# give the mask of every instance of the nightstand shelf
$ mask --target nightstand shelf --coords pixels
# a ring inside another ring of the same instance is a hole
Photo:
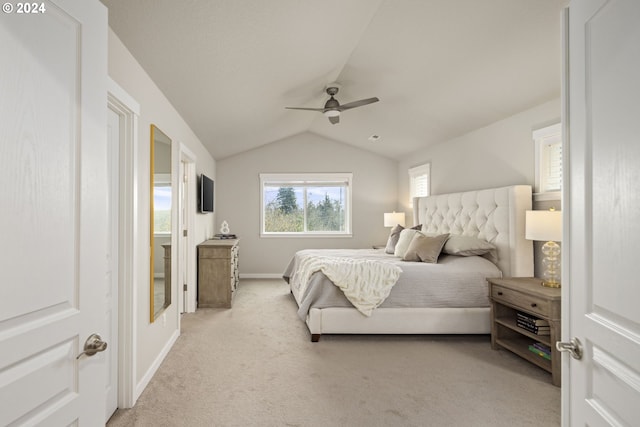
[[[495,322],[508,328],[516,332],[521,335],[525,335],[535,341],[551,346],[550,341],[550,335],[538,335],[525,330],[517,326],[516,322],[513,318],[505,317],[493,319]],[[515,310],[514,315],[515,317]]]
[[[494,351],[502,348],[508,350],[552,374],[552,381],[554,385],[560,386],[560,354],[555,348],[555,343],[560,337],[560,289],[546,288],[541,286],[541,280],[534,278],[505,278],[501,279],[488,279],[491,304],[491,344]],[[549,335],[538,335],[518,326],[516,320],[518,311],[541,320],[546,320],[549,325]],[[537,343],[542,343],[551,349],[551,360],[547,359],[529,350],[529,346]]]
[[[533,344],[536,342],[542,342],[539,340],[534,340],[521,336],[516,337],[506,338],[500,338],[496,340],[497,344],[506,349],[533,363],[551,373],[552,371],[551,361],[535,354],[528,350],[528,346]]]

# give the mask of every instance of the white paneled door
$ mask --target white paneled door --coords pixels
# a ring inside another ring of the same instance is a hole
[[[58,0],[29,4],[29,13],[19,13],[20,4],[5,1],[0,18],[0,221],[2,240],[0,251],[0,425],[104,425],[105,359],[103,353],[77,358],[89,336],[105,329],[104,291],[107,272],[107,181],[106,118],[107,15],[105,7],[96,0]]]
[[[565,214],[563,248],[565,252],[563,295],[569,304],[564,305],[563,338],[565,342],[577,337],[584,353],[581,359],[563,355],[563,424],[574,426],[640,426],[640,355],[640,262],[640,131],[640,2],[636,0],[573,0],[569,10],[569,130],[567,186],[563,208]]]

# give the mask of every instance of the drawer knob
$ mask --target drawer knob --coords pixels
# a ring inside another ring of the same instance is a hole
[[[501,292],[497,292],[497,295],[502,296],[503,294],[503,292],[499,291]]]
[[[531,303],[531,307],[535,307],[538,305],[535,303]]]

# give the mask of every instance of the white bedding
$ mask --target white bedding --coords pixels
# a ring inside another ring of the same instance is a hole
[[[299,306],[298,315],[305,320],[310,308],[343,307],[353,307],[341,291],[321,272],[313,273],[307,283],[302,283],[295,273],[302,259],[312,255],[327,257],[347,257],[351,259],[379,261],[396,265],[402,270],[397,282],[380,307],[390,308],[395,307],[452,307],[456,308],[473,307],[488,307],[489,303],[486,278],[503,276],[497,266],[485,258],[477,256],[465,257],[446,255],[441,255],[437,264],[403,261],[398,257],[384,253],[382,249],[333,249],[329,250],[300,250],[291,261],[284,274],[285,278],[289,281]]]

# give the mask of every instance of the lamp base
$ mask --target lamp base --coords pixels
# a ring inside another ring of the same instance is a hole
[[[547,281],[543,280],[541,284],[542,286],[552,288],[560,288],[561,286],[562,285],[558,282],[554,281]]]
[[[555,241],[548,241],[542,247],[542,252],[544,256],[542,260],[542,264],[544,267],[544,271],[542,277],[543,281],[541,286],[553,288],[560,288],[560,274],[559,267],[560,247]]]

